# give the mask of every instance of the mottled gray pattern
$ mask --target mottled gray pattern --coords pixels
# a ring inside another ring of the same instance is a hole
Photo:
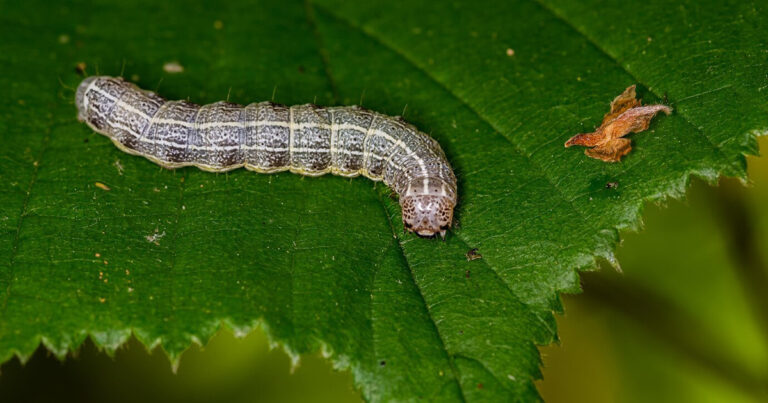
[[[167,168],[191,165],[206,170],[220,172],[242,167],[259,172],[274,172],[287,170],[304,175],[314,176],[329,173],[345,176],[363,175],[377,181],[382,180],[398,193],[403,211],[403,220],[406,228],[423,236],[444,235],[452,220],[453,210],[457,200],[455,176],[442,150],[436,141],[400,119],[383,115],[357,107],[321,107],[309,104],[288,107],[267,102],[256,103],[245,106],[223,102],[200,106],[182,101],[168,101],[151,92],[142,90],[120,78],[102,76],[86,78],[78,88],[76,98],[80,118],[95,130],[111,138],[116,145],[126,152],[143,156]]]

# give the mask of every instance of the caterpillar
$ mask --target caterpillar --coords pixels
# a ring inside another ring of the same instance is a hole
[[[143,90],[119,77],[93,76],[84,79],[77,88],[75,101],[78,111],[78,120],[83,121],[95,131],[110,138],[119,149],[130,154],[142,156],[168,169],[193,165],[205,171],[222,172],[242,167],[261,173],[286,171],[308,176],[319,176],[327,173],[347,177],[363,176],[375,181],[382,181],[398,194],[404,228],[423,237],[444,236],[451,224],[457,199],[456,177],[438,142],[398,117],[391,117],[356,106],[324,107],[311,104],[288,106],[267,102],[254,103],[244,106],[223,101],[200,106],[186,101],[169,101],[150,91]]]

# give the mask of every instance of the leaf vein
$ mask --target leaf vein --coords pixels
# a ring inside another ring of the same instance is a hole
[[[404,252],[400,239],[397,235],[391,218],[382,198],[380,193],[373,189],[386,217],[394,238],[393,244],[397,246],[399,253],[408,269],[410,275],[414,285],[418,291],[419,297],[431,322],[441,344],[441,348],[445,355],[451,369],[453,378],[461,394],[462,401],[466,402],[467,400],[458,375],[458,371],[453,362],[452,355],[448,350],[423,294],[420,286],[416,281],[413,269]],[[327,53],[324,53],[322,46],[322,39],[313,17],[313,9],[310,0],[306,0],[307,14],[307,21],[314,33],[319,54],[323,62],[325,69],[326,76],[333,90],[334,102],[338,102],[338,93],[337,88],[329,67],[329,61]],[[373,315],[373,300],[371,303],[371,336],[373,341],[374,336]],[[374,272],[373,284],[375,287],[375,280],[376,272]],[[375,355],[375,340],[374,343],[374,353]],[[376,288],[372,288],[373,293]]]
[[[401,256],[409,272],[412,281],[418,292],[420,298],[425,308],[427,314],[440,342],[442,350],[445,354],[452,372],[452,376],[456,383],[461,393],[462,401],[466,402],[467,400],[460,381],[459,372],[453,360],[453,355],[448,350],[443,337],[435,320],[432,315],[430,307],[427,303],[422,290],[416,279],[413,268],[409,262],[396,231],[391,217],[381,197],[381,194],[377,192],[377,196],[386,216],[394,238],[393,242],[397,245]]]
[[[15,275],[15,259],[17,255],[21,237],[20,236],[24,219],[27,215],[28,206],[32,191],[37,180],[42,159],[50,143],[50,128],[48,128],[43,138],[39,153],[34,163],[34,167],[32,177],[28,186],[21,209],[16,231],[14,236],[13,245],[9,261],[8,270],[8,284],[6,288],[2,306],[0,309],[0,318],[4,318],[6,313],[8,304]]]

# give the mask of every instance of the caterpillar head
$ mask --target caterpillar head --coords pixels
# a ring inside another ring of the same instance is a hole
[[[401,198],[400,202],[402,209],[402,216],[405,229],[413,232],[422,237],[431,237],[439,234],[444,239],[446,231],[451,225],[455,203],[451,197],[443,195],[437,195],[430,194],[426,195],[408,195]]]

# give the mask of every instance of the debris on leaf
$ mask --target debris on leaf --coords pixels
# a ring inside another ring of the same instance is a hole
[[[635,85],[632,85],[612,101],[610,111],[605,115],[601,124],[594,132],[579,134],[569,139],[565,144],[566,148],[575,145],[594,147],[585,150],[585,154],[590,157],[608,162],[619,162],[622,157],[631,151],[631,139],[621,138],[630,133],[638,133],[647,129],[653,117],[659,112],[669,115],[673,109],[665,105],[650,105],[642,106],[640,100],[636,99]]]
[[[75,68],[75,72],[79,75],[81,76],[85,76],[86,64],[85,62],[80,62],[76,64]]]
[[[146,241],[148,242],[156,244],[154,245],[159,245],[158,240],[162,238],[167,234],[164,230],[162,233],[158,233],[158,229],[156,228],[155,227],[154,233],[149,235],[145,236]]]
[[[99,182],[95,182],[94,185],[95,186],[100,189],[107,191],[110,191],[111,189],[111,188],[103,183]]]
[[[124,171],[124,168],[118,159],[114,162],[114,166],[117,168],[118,174],[122,176]]]
[[[175,61],[170,61],[172,62],[168,62],[163,65],[163,70],[168,73],[174,74],[177,73],[181,73],[184,71],[184,67],[182,65]]]
[[[483,256],[479,253],[477,248],[473,248],[467,252],[465,256],[466,256],[467,261],[471,261],[475,260],[483,258],[481,257]]]

